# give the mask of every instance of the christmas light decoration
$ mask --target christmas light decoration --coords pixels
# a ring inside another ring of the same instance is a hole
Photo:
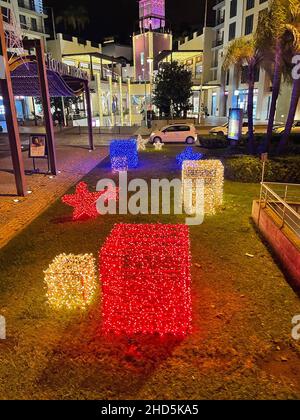
[[[191,309],[190,244],[188,227],[184,225],[140,224],[116,224],[100,252],[100,272],[102,284],[102,297],[103,329],[105,333],[125,334],[148,333],[171,334],[182,337],[191,331]]]
[[[98,217],[99,215],[96,204],[98,199],[104,194],[106,194],[106,201],[111,200],[117,200],[119,191],[119,189],[114,187],[110,185],[108,189],[98,192],[90,192],[86,183],[81,181],[76,187],[75,194],[70,195],[66,195],[62,197],[62,202],[74,208],[73,215],[73,220],[75,221]]]
[[[128,140],[113,140],[110,145],[110,153],[111,163],[113,167],[113,160],[113,159],[120,158],[127,158],[127,167],[131,169],[137,167],[138,165],[138,158],[137,141],[134,139],[130,139]],[[116,164],[116,160],[115,162],[114,164]]]
[[[146,144],[148,143],[148,139],[143,139],[141,135],[139,134],[137,138],[137,143],[138,151],[145,151],[146,149]]]
[[[182,168],[183,162],[186,161],[195,161],[200,160],[203,158],[203,154],[195,152],[191,146],[187,146],[185,150],[176,157],[177,164]]]
[[[81,255],[65,254],[58,255],[44,273],[47,287],[47,296],[49,305],[55,309],[66,309],[70,310],[79,309],[86,309],[93,301],[98,286],[96,264],[95,258],[90,254]]]
[[[204,208],[205,214],[211,215],[215,214],[218,207],[222,205],[223,199],[224,175],[224,167],[220,160],[201,160],[199,161],[184,161],[182,171],[183,199],[186,200],[186,197],[192,193],[192,208],[195,208],[196,198],[197,180],[204,180]],[[193,190],[191,191],[187,191],[188,188]]]
[[[127,172],[128,170],[128,164],[127,157],[115,157],[111,158],[111,167],[113,172]]]
[[[155,151],[161,151],[163,147],[163,143],[159,142],[155,142],[154,145]]]

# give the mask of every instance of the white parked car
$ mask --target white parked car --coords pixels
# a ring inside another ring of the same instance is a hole
[[[225,136],[229,135],[228,134],[228,122],[223,125],[215,127],[209,131],[209,134]],[[242,135],[247,135],[249,131],[247,122],[244,122],[243,124],[242,131]]]
[[[160,130],[151,133],[150,138],[150,143],[158,143],[177,142],[190,144],[194,144],[197,139],[197,133],[194,125],[188,124],[173,124],[165,127]]]
[[[300,134],[300,121],[295,121],[292,128],[291,133],[294,134]],[[276,134],[282,134],[285,130],[285,125],[283,124],[274,127],[273,132]]]

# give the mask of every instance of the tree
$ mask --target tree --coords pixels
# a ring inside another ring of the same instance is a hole
[[[85,29],[88,24],[90,20],[88,12],[85,6],[80,4],[76,5],[73,4],[66,7],[60,13],[55,20],[57,24],[62,24],[67,31],[69,29],[74,30],[81,32]]]
[[[263,55],[263,65],[269,74],[272,80],[272,97],[270,107],[267,133],[264,148],[268,151],[272,137],[278,98],[280,93],[282,77],[284,66],[283,58],[284,54],[284,46],[283,37],[286,29],[287,17],[286,2],[282,0],[273,0],[269,8],[264,11],[260,16],[256,33],[256,41],[259,48]]]
[[[286,8],[287,16],[287,22],[285,26],[285,36],[286,44],[288,47],[287,62],[288,64],[292,62],[292,57],[300,54],[300,7],[299,0],[283,0]],[[300,79],[295,76],[292,80],[292,92],[290,106],[287,119],[284,133],[280,141],[278,149],[278,153],[282,153],[287,147],[291,131],[294,121],[296,112],[300,97]]]
[[[262,59],[261,53],[258,47],[257,41],[255,36],[246,36],[234,40],[229,46],[226,53],[223,64],[224,71],[227,71],[230,67],[234,65],[238,67],[240,71],[246,63],[247,67],[248,100],[248,128],[249,132],[248,147],[250,155],[255,153],[253,112],[255,79],[256,70],[260,64]]]
[[[192,79],[192,73],[184,68],[184,66],[180,65],[176,62],[170,63],[163,63],[160,68],[154,82],[155,86],[154,93],[154,104],[160,109],[160,114],[169,117],[172,109],[176,117],[186,117],[187,111],[191,109],[190,99],[192,94],[192,88],[193,84]]]

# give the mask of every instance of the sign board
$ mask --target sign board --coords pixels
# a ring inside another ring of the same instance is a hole
[[[268,160],[268,153],[262,153],[261,156],[261,161],[263,162],[267,162]]]
[[[45,59],[46,65],[48,69],[57,73],[62,76],[68,76],[73,77],[79,79],[90,80],[89,74],[85,71],[81,69],[74,66],[71,66],[67,64],[54,59],[50,53],[45,54]]]
[[[243,110],[239,108],[232,108],[229,113],[228,132],[228,139],[231,140],[239,141],[241,137],[242,133],[243,121]]]
[[[29,151],[29,157],[34,159],[37,158],[46,158],[48,154],[47,147],[46,135],[44,134],[35,134],[30,136]]]

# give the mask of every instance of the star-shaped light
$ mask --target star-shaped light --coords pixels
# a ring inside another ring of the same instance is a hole
[[[86,183],[80,182],[76,187],[75,194],[70,195],[66,195],[62,197],[62,202],[74,208],[73,215],[73,220],[80,220],[92,218],[97,218],[98,214],[96,206],[97,199],[103,194],[103,191],[99,192],[90,192]]]
[[[155,142],[154,145],[155,151],[161,151],[163,147],[163,143],[159,142]]]
[[[146,144],[148,143],[148,139],[143,139],[141,135],[139,134],[137,138],[137,143],[138,151],[145,151],[146,149]]]

